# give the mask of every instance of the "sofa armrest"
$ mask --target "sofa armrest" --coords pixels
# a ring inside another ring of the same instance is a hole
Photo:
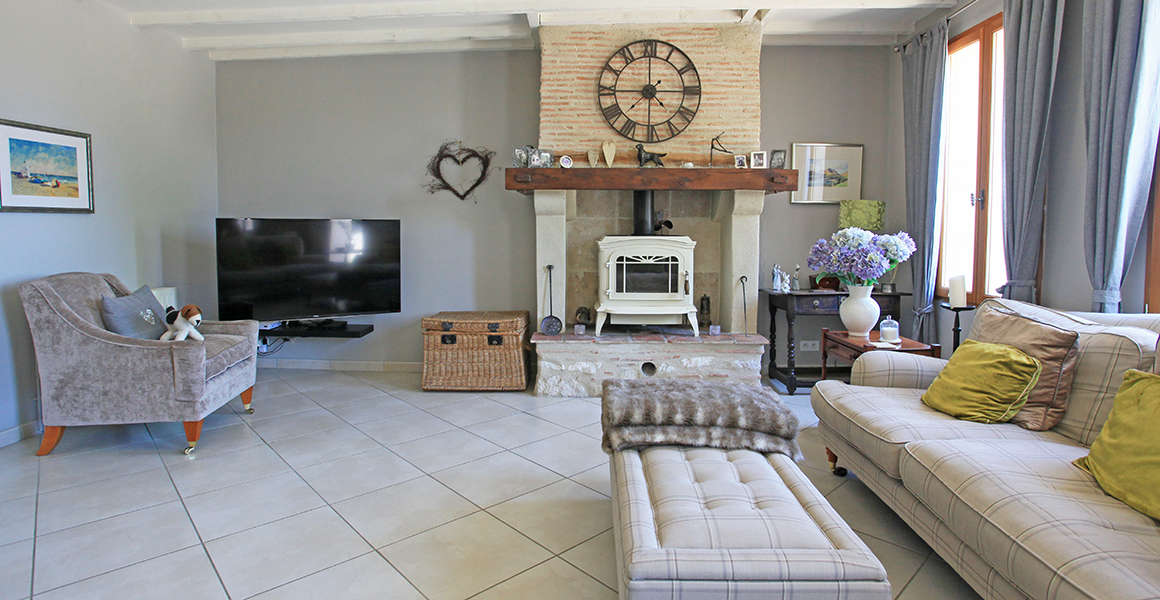
[[[218,321],[203,320],[197,327],[198,331],[203,334],[221,334],[241,336],[252,339],[256,343],[258,337],[259,327],[259,322],[252,320]]]
[[[946,360],[906,353],[883,351],[864,352],[854,363],[851,378],[851,385],[867,386],[923,389],[927,388],[947,363]]]

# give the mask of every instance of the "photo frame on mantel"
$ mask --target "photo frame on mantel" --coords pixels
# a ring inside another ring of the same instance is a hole
[[[92,179],[91,138],[89,134],[0,119],[0,164],[4,170],[0,174],[0,212],[94,213]]]
[[[798,190],[791,193],[791,203],[816,203],[835,204],[843,200],[862,198],[862,180],[863,144],[815,143],[793,143],[792,148],[792,169],[797,170],[799,183]]]

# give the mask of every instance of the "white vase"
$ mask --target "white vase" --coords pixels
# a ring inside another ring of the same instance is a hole
[[[864,285],[848,285],[849,296],[842,303],[839,308],[840,317],[851,338],[868,338],[868,334],[877,324],[880,313],[880,306],[871,296],[872,286]]]

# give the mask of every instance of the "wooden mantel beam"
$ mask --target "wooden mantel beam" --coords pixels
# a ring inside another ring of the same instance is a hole
[[[694,168],[578,168],[574,169],[552,168],[506,168],[505,173],[505,189],[520,191],[548,190],[756,190],[768,193],[798,190],[798,174],[797,170],[773,169]]]

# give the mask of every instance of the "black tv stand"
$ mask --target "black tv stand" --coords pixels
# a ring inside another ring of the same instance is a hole
[[[318,337],[341,338],[361,338],[372,332],[374,328],[373,324],[350,324],[345,321],[338,321],[330,319],[320,321],[309,322],[297,321],[289,321],[278,327],[259,332],[259,337],[266,338],[289,337]]]

